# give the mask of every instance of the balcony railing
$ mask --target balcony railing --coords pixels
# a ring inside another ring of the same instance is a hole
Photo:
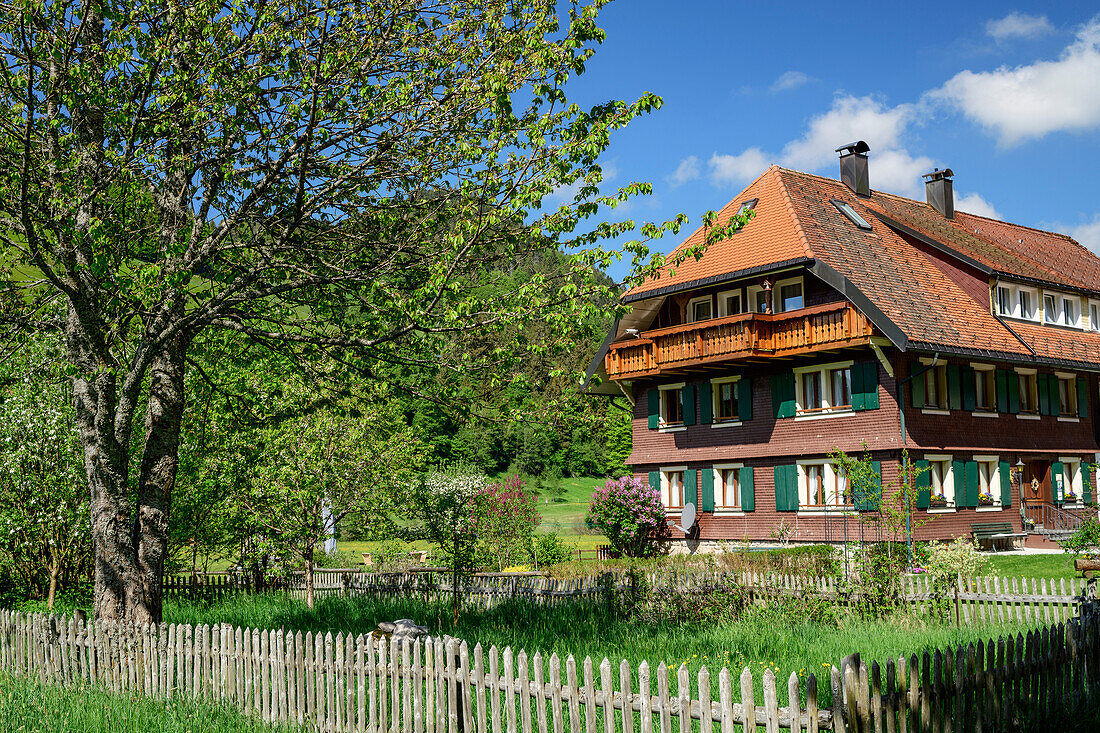
[[[639,337],[613,343],[605,359],[606,370],[611,379],[627,379],[653,375],[723,361],[761,357],[788,356],[820,349],[867,344],[872,334],[872,323],[849,303],[839,302],[778,314],[747,313],[643,332]]]

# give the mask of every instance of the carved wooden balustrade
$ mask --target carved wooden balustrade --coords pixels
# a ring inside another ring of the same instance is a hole
[[[869,320],[849,303],[839,302],[778,314],[747,313],[643,332],[639,337],[613,343],[605,359],[606,370],[611,379],[629,379],[653,375],[716,362],[757,357],[786,356],[822,349],[867,344],[872,336],[872,326]]]

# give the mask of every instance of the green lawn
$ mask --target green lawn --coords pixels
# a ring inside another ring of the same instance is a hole
[[[113,695],[98,687],[84,686],[63,688],[40,684],[37,680],[0,673],[0,729],[22,733],[211,733],[273,733],[277,731],[299,731],[297,727],[275,727],[261,723],[225,706],[206,704],[182,697],[169,700],[155,700],[137,695]]]
[[[1005,577],[1048,579],[1064,578],[1068,579],[1081,577],[1073,568],[1073,555],[1064,553],[1058,554],[1030,555],[991,555],[989,575]]]
[[[717,695],[718,670],[727,665],[736,674],[747,665],[755,671],[759,692],[760,674],[768,666],[784,681],[791,672],[820,674],[829,663],[838,664],[841,658],[858,650],[869,662],[972,642],[1026,629],[1025,625],[995,625],[959,629],[906,616],[896,620],[866,620],[851,618],[828,621],[807,621],[800,604],[785,613],[758,609],[734,620],[658,622],[637,621],[620,612],[610,612],[598,604],[576,604],[547,608],[521,603],[504,604],[488,611],[465,611],[456,625],[446,604],[427,604],[419,601],[329,597],[321,600],[312,612],[303,603],[276,596],[233,598],[211,606],[166,603],[165,621],[179,623],[222,623],[263,628],[362,633],[374,630],[380,621],[407,617],[429,627],[433,634],[449,634],[477,643],[543,653],[545,659],[555,651],[563,658],[572,653],[579,661],[590,655],[597,664],[606,656],[616,668],[621,658],[629,661],[635,671],[642,660],[675,666],[685,663],[694,678],[701,665],[709,667]]]

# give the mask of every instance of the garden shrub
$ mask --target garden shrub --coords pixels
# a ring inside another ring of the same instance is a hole
[[[593,493],[586,520],[605,534],[613,549],[628,557],[640,557],[656,555],[660,541],[668,535],[665,511],[659,492],[645,481],[634,477],[625,477],[620,479],[611,479]]]
[[[1089,518],[1067,539],[1061,543],[1063,550],[1076,556],[1083,554],[1094,554],[1100,550],[1100,522],[1093,518]]]
[[[535,536],[534,541],[535,558],[540,567],[547,567],[572,560],[575,555],[575,546],[571,543],[565,541],[556,532]]]
[[[506,567],[526,564],[529,560],[534,529],[541,521],[541,516],[536,509],[537,495],[532,491],[528,491],[526,481],[518,475],[512,475],[499,482],[488,485],[475,496],[473,502],[473,525],[478,537],[479,560],[486,559],[499,572]]]

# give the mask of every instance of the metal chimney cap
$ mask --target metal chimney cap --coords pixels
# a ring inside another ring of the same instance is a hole
[[[938,180],[953,177],[954,173],[949,167],[942,170],[937,169],[932,172],[926,174],[922,174],[922,178],[927,178],[931,180]]]
[[[862,154],[867,153],[870,149],[866,142],[861,140],[843,145],[834,150],[836,152],[840,152],[844,151],[846,155],[851,154]]]

